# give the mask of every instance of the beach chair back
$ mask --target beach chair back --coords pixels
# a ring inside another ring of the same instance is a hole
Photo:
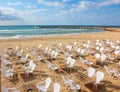
[[[120,51],[119,50],[115,50],[117,51],[114,51],[115,56],[116,55],[120,54]]]
[[[35,68],[36,66],[36,65],[34,62],[31,67],[32,72]]]
[[[98,46],[96,46],[95,49],[98,50],[101,48]]]
[[[100,71],[97,71],[96,74],[96,79],[95,84],[100,83],[100,80],[101,82],[104,78],[104,73]]]
[[[65,84],[65,86],[68,86],[70,84],[70,80],[67,76],[61,75],[62,78]]]
[[[23,50],[21,50],[20,52],[22,55],[23,51]]]
[[[72,58],[70,56],[66,58],[67,62],[65,63],[69,64],[69,63]]]
[[[89,79],[90,78],[92,78],[93,77],[95,73],[95,69],[91,67],[87,69]]]
[[[30,60],[29,64],[28,62],[29,66],[30,67],[31,67],[33,63],[33,60]]]
[[[49,88],[49,87],[51,83],[51,78],[49,77],[45,80],[46,84],[45,82],[45,87],[46,89]]]
[[[98,53],[97,53],[94,55],[96,56],[94,57],[99,59],[101,55]]]
[[[103,52],[104,51],[104,47],[101,47],[100,50],[100,52]]]
[[[38,47],[40,49],[42,45],[40,43]]]
[[[81,49],[80,55],[81,54],[82,56],[85,52],[85,49]]]
[[[63,46],[62,45],[62,43],[59,43],[59,47]]]
[[[7,78],[13,76],[13,69],[7,69],[9,70],[4,70],[3,73],[6,79]]]
[[[26,54],[25,60],[26,59],[27,60],[29,56],[29,54]]]
[[[56,50],[52,50],[51,55],[52,57],[54,55],[55,51]]]
[[[106,55],[102,53],[100,59],[100,61],[102,64],[107,57]]]
[[[105,69],[108,74],[110,70],[108,66],[104,65],[104,69]]]
[[[81,49],[79,47],[76,52],[80,53]]]
[[[55,59],[57,57],[58,53],[57,51],[54,53],[54,57],[53,58]]]
[[[71,59],[70,61],[70,65],[72,68],[75,63],[75,59]]]
[[[54,82],[54,92],[60,92],[60,88],[61,88],[60,84],[56,82],[55,84]]]
[[[16,52],[19,48],[19,45],[18,47],[17,45],[15,50]]]
[[[80,85],[72,80],[70,80],[70,85],[71,89],[75,92],[81,88],[81,85]]]

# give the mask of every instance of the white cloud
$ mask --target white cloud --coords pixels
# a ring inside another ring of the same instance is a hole
[[[30,9],[35,8],[35,6],[29,5],[27,5],[26,8]]]
[[[59,16],[67,15],[71,14],[71,15],[75,13],[79,13],[85,10],[90,9],[97,9],[101,7],[112,5],[116,4],[120,4],[120,0],[105,0],[100,2],[86,1],[82,0],[84,1],[80,1],[78,2],[80,3],[71,5],[71,8],[67,10],[63,10],[57,11],[58,12],[54,15]]]
[[[22,18],[20,16],[22,13],[12,8],[10,8],[0,7],[0,20],[21,20]]]
[[[39,12],[44,12],[48,10],[46,9],[33,9],[35,10],[30,10],[26,12],[23,13],[25,14],[31,14]]]
[[[85,1],[81,1],[77,4],[75,4],[71,6],[73,7],[68,10],[62,10],[56,13],[55,15],[58,16],[62,16],[68,14],[77,13],[75,12],[80,12],[88,8],[89,4],[89,2]]]
[[[19,2],[7,2],[8,5],[22,5],[22,2],[18,1]]]
[[[22,13],[13,8],[10,8],[0,7],[0,12],[5,15],[18,15]]]
[[[112,5],[116,4],[120,4],[120,0],[105,0],[99,4],[100,7]]]
[[[48,1],[50,2],[43,0],[38,0],[38,3],[41,4],[48,6],[52,6],[58,8],[63,8],[64,6],[64,4],[60,2],[57,1],[53,2]]]

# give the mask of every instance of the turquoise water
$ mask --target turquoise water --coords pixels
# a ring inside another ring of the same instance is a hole
[[[20,35],[28,36],[43,35],[53,35],[68,34],[83,33],[92,33],[99,32],[103,32],[103,30],[95,29],[81,29],[76,26],[77,27],[73,28],[69,26],[68,26],[65,28],[57,26],[60,28],[52,27],[53,28],[49,27],[43,28],[42,27],[38,25],[39,26],[30,25],[26,25],[28,26],[0,26],[0,37],[10,37]]]

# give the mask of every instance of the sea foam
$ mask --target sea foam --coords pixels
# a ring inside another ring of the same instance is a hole
[[[27,37],[23,35],[17,35],[12,37],[14,39],[25,39]]]

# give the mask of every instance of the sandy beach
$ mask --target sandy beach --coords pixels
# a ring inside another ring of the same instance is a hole
[[[13,80],[4,78],[3,74],[1,72],[1,84],[2,86],[13,87],[19,87],[22,89],[23,86],[29,83],[32,83],[36,85],[37,82],[43,81],[49,76],[52,80],[52,87],[53,89],[53,84],[56,82],[60,83],[61,87],[61,91],[59,92],[73,92],[70,87],[66,87],[63,80],[62,81],[61,75],[57,72],[53,72],[49,69],[45,63],[37,60],[36,57],[31,54],[27,49],[31,48],[36,49],[39,45],[40,44],[42,45],[41,49],[43,50],[44,49],[47,47],[53,47],[53,46],[57,47],[61,42],[64,47],[67,43],[68,44],[76,42],[81,43],[89,41],[104,40],[109,39],[112,41],[120,40],[120,32],[116,32],[116,31],[112,32],[107,31],[98,33],[82,34],[73,34],[69,35],[45,36],[32,38],[20,39],[0,39],[0,51],[1,55],[2,53],[6,48],[6,50],[11,49],[9,48],[15,49],[16,46],[19,46],[22,50],[23,48],[23,56],[25,56],[28,52],[30,56],[27,61],[33,60],[36,64],[37,65],[36,67],[33,75],[27,78],[24,76],[24,72],[23,71],[19,73],[18,71],[17,75],[18,73],[18,80],[17,82],[13,82]],[[112,78],[110,75],[106,74],[105,75],[105,77],[101,85],[97,90],[93,90],[91,85],[93,81],[89,83],[89,78],[88,80],[88,84],[87,82],[85,82],[85,86],[83,83],[84,83],[84,79],[82,83],[81,79],[80,81],[78,77],[78,72],[81,73],[82,73],[82,69],[86,69],[85,70],[90,66],[82,64],[79,59],[80,58],[76,58],[76,65],[75,63],[74,69],[72,73],[70,73],[65,70],[66,74],[79,84],[79,85],[84,85],[84,87],[82,86],[82,88],[83,92],[120,92],[120,80],[119,80],[116,78]],[[13,63],[19,61],[19,59],[14,56],[12,56],[8,59]],[[61,58],[64,59],[64,56],[61,54],[59,54],[58,59],[53,60],[53,63],[58,63],[56,62],[61,61]],[[103,67],[104,66],[100,66],[94,69],[101,71],[103,71],[105,74],[105,71]],[[111,67],[115,67],[118,70],[120,70],[116,63],[111,63],[110,65]],[[42,51],[39,51],[40,55],[42,55],[45,61],[48,58],[44,56]],[[52,90],[52,88],[50,92],[54,92]],[[82,90],[80,90],[76,92],[80,92]],[[119,30],[120,31],[120,29],[117,29],[117,31]],[[20,91],[23,92],[25,91]],[[31,91],[34,92],[36,91]]]

